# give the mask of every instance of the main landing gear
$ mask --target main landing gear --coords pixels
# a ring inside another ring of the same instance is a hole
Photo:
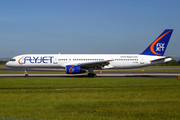
[[[94,73],[88,73],[88,77],[96,77],[96,74]]]
[[[88,71],[89,71],[88,76],[89,77],[96,77],[96,75],[93,71],[93,68],[89,68]]]
[[[27,76],[28,78],[28,74],[26,70],[26,68],[24,72],[26,78]]]

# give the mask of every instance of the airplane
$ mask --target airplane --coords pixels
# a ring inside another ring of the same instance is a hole
[[[76,74],[85,73],[86,71],[90,72],[88,74],[89,77],[96,77],[96,75],[93,71],[93,70],[102,69],[121,69],[136,68],[154,65],[157,64],[168,62],[172,60],[172,56],[164,56],[165,51],[167,47],[169,40],[173,31],[173,29],[165,29],[160,35],[160,36],[155,39],[142,53],[138,54],[27,54],[19,55],[14,57],[9,61],[6,64],[7,67],[16,68],[22,68],[25,70],[24,73],[27,78],[28,74],[26,70],[28,68],[63,68],[65,69],[67,74]]]

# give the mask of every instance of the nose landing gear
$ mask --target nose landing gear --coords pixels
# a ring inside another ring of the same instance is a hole
[[[27,74],[26,68],[24,72],[25,77],[28,77],[28,72]]]

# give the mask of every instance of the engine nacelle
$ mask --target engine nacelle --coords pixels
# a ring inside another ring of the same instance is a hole
[[[85,73],[86,71],[86,69],[83,69],[79,66],[71,65],[67,65],[66,68],[66,73],[68,74],[72,74]]]

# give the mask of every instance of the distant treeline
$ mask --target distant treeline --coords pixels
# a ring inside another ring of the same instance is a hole
[[[6,64],[7,61],[0,61],[0,65],[2,65]]]
[[[180,66],[180,60],[178,61],[177,61],[173,59],[172,61],[160,64],[155,65],[157,66]]]
[[[178,61],[177,61],[173,59],[172,61],[165,63],[155,65],[157,66],[180,66],[180,60]],[[5,65],[7,61],[0,61],[0,65]]]

